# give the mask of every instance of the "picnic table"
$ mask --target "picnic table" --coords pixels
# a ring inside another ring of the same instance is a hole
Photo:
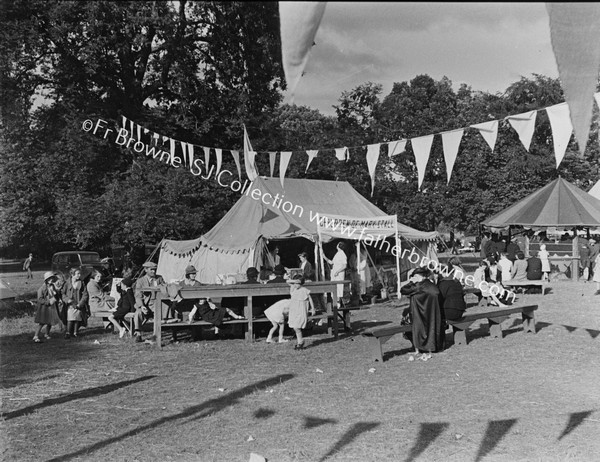
[[[245,298],[244,315],[245,319],[241,320],[227,321],[239,324],[244,324],[246,329],[245,336],[246,341],[252,342],[254,338],[253,324],[259,320],[252,318],[252,302],[254,297],[281,295],[290,296],[290,286],[286,283],[279,284],[251,284],[229,285],[211,285],[182,288],[178,294],[184,299],[239,297]],[[331,305],[327,304],[327,311],[323,317],[328,318],[328,333],[337,339],[338,333],[338,309],[337,288],[338,284],[351,284],[349,280],[342,281],[326,281],[308,282],[303,285],[313,294],[331,294],[332,300]],[[162,309],[154,309],[154,335],[157,347],[161,349],[162,327],[175,328],[188,324],[184,322],[169,324],[164,324],[162,317]],[[149,290],[154,293],[156,298],[155,306],[162,306],[162,302],[167,298],[160,289],[154,288]],[[192,325],[204,322],[193,322]],[[266,320],[261,317],[261,321]]]

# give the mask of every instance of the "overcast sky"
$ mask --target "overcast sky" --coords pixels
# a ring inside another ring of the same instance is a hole
[[[328,2],[305,73],[298,86],[294,104],[310,106],[326,114],[334,114],[333,107],[344,90],[350,90],[362,83],[369,81],[383,84],[383,96],[388,95],[394,82],[409,81],[419,74],[427,74],[437,80],[445,76],[451,80],[456,90],[462,82],[470,85],[472,89],[491,92],[503,92],[511,83],[535,73],[555,78],[558,73],[551,46],[548,15],[544,3],[484,3]]]

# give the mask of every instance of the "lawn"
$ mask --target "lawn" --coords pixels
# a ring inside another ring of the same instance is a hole
[[[410,343],[398,335],[385,344],[385,363],[371,363],[362,329],[401,318],[398,303],[384,303],[352,313],[354,331],[335,340],[318,330],[307,336],[308,349],[294,352],[292,344],[265,344],[263,335],[251,344],[239,339],[220,340],[207,333],[205,341],[193,342],[185,335],[175,344],[167,334],[163,349],[102,333],[97,319],[78,340],[65,340],[57,336],[42,344],[33,344],[32,306],[27,303],[3,303],[0,319],[2,379],[2,459],[9,461],[49,460],[56,461],[248,461],[252,452],[272,461],[585,461],[598,460],[600,449],[600,298],[591,284],[553,281],[550,294],[520,296],[521,302],[538,303],[536,335],[522,333],[517,316],[508,319],[504,339],[490,339],[483,324],[468,332],[469,345],[462,347],[451,346],[428,361],[406,361]],[[19,293],[32,292],[22,287],[22,273],[1,275]],[[34,282],[41,284],[41,273],[36,272]]]

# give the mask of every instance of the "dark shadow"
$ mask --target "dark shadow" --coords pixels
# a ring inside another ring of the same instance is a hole
[[[305,422],[304,423],[304,428],[307,429],[315,428],[316,427],[327,424],[334,424],[338,423],[338,421],[334,419],[324,419],[316,417],[306,416],[304,418]]]
[[[36,377],[31,379],[31,381],[16,380],[14,381],[10,379],[3,378],[0,381],[0,388],[9,388],[27,383],[36,382],[36,383],[47,380],[53,379],[57,377],[62,377],[62,374],[55,373],[38,378]]]
[[[373,321],[361,320],[352,322],[352,327],[354,334],[360,334],[367,329],[375,327],[384,325],[393,324],[393,322],[389,321]]]
[[[592,339],[594,339],[600,335],[600,330],[590,329],[582,327],[578,327],[565,325],[561,324],[556,324],[545,322],[536,322],[536,330],[539,331],[551,327],[561,327],[566,329],[570,333],[574,332],[574,331],[583,329],[589,334]]]
[[[178,420],[190,417],[196,419],[200,419],[213,414],[238,403],[240,399],[250,394],[254,393],[257,389],[275,386],[294,377],[292,374],[283,374],[257,382],[222,396],[205,402],[201,404],[189,407],[179,413],[157,419],[147,424],[121,434],[82,448],[70,453],[50,459],[49,462],[67,461],[85,455],[89,457],[91,453],[99,450],[111,444],[142,433],[147,430],[156,428],[167,424],[171,424]]]
[[[260,408],[254,413],[254,417],[258,419],[265,419],[270,417],[275,414],[275,411],[271,409],[264,408]]]
[[[414,348],[410,347],[406,347],[408,348],[403,348],[399,350],[391,350],[383,353],[383,360],[384,362],[397,356],[403,356],[408,354],[409,353],[414,351]],[[405,339],[406,341],[410,343],[409,341]]]
[[[9,420],[13,418],[19,417],[47,407],[80,399],[89,398],[109,393],[116,390],[133,384],[151,379],[157,376],[146,376],[135,379],[128,380],[102,386],[90,388],[45,400],[40,403],[7,413],[3,415],[5,420]]]
[[[557,440],[561,440],[564,437],[570,433],[582,423],[585,419],[591,415],[595,411],[583,411],[585,412],[571,413],[569,417],[569,421],[567,425]]]
[[[449,423],[421,423],[419,434],[417,440],[411,449],[410,453],[405,462],[412,462],[436,439],[449,427]]]
[[[489,454],[508,432],[513,425],[517,422],[517,419],[506,419],[508,420],[490,421],[476,457],[475,462],[479,462],[488,454]]]
[[[349,444],[354,440],[361,434],[369,431],[379,426],[381,424],[377,422],[360,422],[353,425],[342,437],[334,446],[331,450],[320,459],[319,462],[323,462],[329,457],[335,454],[341,450],[345,446]]]

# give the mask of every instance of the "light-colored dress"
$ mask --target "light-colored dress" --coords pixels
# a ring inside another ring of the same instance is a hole
[[[345,278],[345,273],[344,269],[347,268],[347,259],[346,255],[344,251],[339,248],[337,252],[332,260],[331,279],[333,281],[343,281]],[[338,298],[342,298],[344,293],[344,284],[337,284],[337,294]],[[339,274],[335,274],[338,272],[339,270]]]
[[[283,324],[286,316],[289,312],[290,304],[292,299],[284,299],[279,301],[278,301],[265,310],[264,313],[269,320],[277,324]]]
[[[300,328],[301,329],[306,327],[308,319],[309,299],[310,291],[304,287],[300,287],[291,294],[289,313],[288,325],[292,328],[296,329]]]
[[[542,272],[550,272],[550,266],[548,258],[549,258],[549,252],[546,250],[540,250],[538,253],[538,257],[539,257],[542,263]]]
[[[600,283],[600,254],[596,257],[595,262],[593,279],[593,282],[597,282]]]

